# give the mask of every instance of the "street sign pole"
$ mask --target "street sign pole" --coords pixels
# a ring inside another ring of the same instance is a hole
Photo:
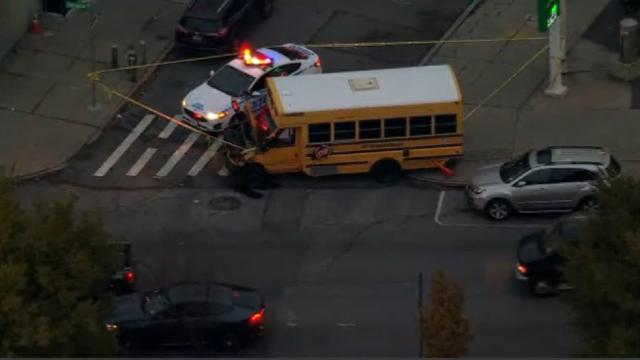
[[[565,0],[561,0],[555,3],[555,11],[550,11],[548,21],[551,22],[549,29],[549,53],[550,59],[549,86],[544,93],[550,96],[561,96],[565,95],[568,89],[563,84],[562,79],[562,75],[565,70],[566,58],[566,7]]]

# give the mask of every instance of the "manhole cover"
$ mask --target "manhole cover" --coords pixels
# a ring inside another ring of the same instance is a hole
[[[218,196],[209,201],[209,205],[212,210],[219,211],[233,211],[241,207],[242,203],[239,199],[233,196]]]

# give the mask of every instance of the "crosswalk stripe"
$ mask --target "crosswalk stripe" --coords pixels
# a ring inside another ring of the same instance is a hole
[[[126,174],[128,176],[137,176],[143,168],[148,162],[155,153],[156,153],[157,149],[155,148],[148,148]]]
[[[104,176],[116,163],[124,153],[131,145],[149,125],[155,118],[155,115],[151,114],[146,114],[143,118],[122,142],[116,149],[107,159],[102,165],[93,175],[99,177]]]
[[[154,177],[159,178],[166,176],[170,172],[186,153],[195,142],[196,142],[200,135],[198,133],[192,132],[176,151],[172,155],[167,162],[158,172]]]
[[[177,126],[177,123],[171,121],[167,123],[167,124],[163,130],[158,136],[158,137],[162,139],[166,139],[170,136]]]
[[[213,157],[222,144],[222,137],[217,137],[213,143],[209,147],[206,151],[193,166],[188,173],[188,176],[197,176],[204,167]]]

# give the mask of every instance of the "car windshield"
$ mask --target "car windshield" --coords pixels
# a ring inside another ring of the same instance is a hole
[[[220,30],[223,26],[221,20],[212,19],[208,19],[193,17],[185,17],[180,20],[180,25],[187,30],[200,33],[213,33]]]
[[[529,153],[525,153],[508,162],[504,164],[500,167],[500,176],[503,182],[509,183],[527,171],[531,168],[529,162]]]
[[[217,89],[231,96],[237,97],[243,94],[243,92],[247,91],[256,78],[235,68],[227,65],[222,68],[209,79],[207,83],[210,87]]]
[[[143,307],[145,312],[151,315],[157,314],[167,309],[170,305],[169,301],[163,294],[159,293],[152,293],[144,297],[144,303]]]

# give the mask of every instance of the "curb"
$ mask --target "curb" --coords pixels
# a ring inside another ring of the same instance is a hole
[[[444,44],[443,42],[450,39],[453,34],[471,14],[484,0],[471,0],[473,1],[456,20],[452,25],[442,37],[438,43],[431,48],[428,52],[420,61],[417,65],[424,65],[431,61],[431,60]]]
[[[11,177],[12,181],[16,183],[33,179],[64,169],[68,164],[68,160],[76,155],[87,146],[95,142],[100,136],[105,128],[112,126],[114,122],[115,115],[120,112],[127,102],[126,100],[122,99],[117,105],[113,113],[108,116],[110,120],[103,126],[99,128],[91,134],[73,154],[63,161],[60,164],[24,175]],[[139,81],[135,83],[131,89],[127,92],[127,96],[130,97],[138,91],[148,80],[155,72],[158,66],[152,66],[143,76]],[[165,58],[174,46],[174,42],[172,39],[154,60],[153,63],[156,63]]]

